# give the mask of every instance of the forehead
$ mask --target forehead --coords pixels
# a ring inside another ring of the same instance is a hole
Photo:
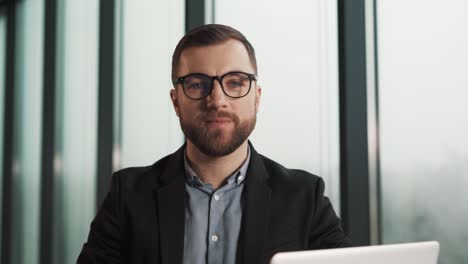
[[[212,45],[197,47],[192,47],[184,50],[181,55],[179,68],[178,72],[178,76],[182,76],[191,73],[204,73],[210,75],[221,75],[230,71],[242,71],[250,73],[255,73],[247,51],[243,43],[234,39],[231,39]]]

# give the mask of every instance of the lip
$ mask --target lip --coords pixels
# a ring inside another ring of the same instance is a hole
[[[232,120],[227,118],[218,118],[214,119],[208,120],[206,122],[206,126],[210,128],[223,128],[229,126],[232,122]]]
[[[232,120],[228,118],[214,118],[216,119],[212,119],[205,121],[208,123],[223,123],[232,122]]]

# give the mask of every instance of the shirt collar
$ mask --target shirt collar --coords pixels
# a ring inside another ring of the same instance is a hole
[[[233,184],[234,183],[238,185],[244,182],[246,177],[246,174],[250,160],[251,153],[250,146],[248,146],[247,156],[245,160],[238,170],[237,170],[227,178],[227,185]],[[188,161],[188,159],[185,150],[184,153],[184,165],[186,173],[186,179],[189,184],[193,186],[202,186],[206,184],[199,178],[193,170]]]

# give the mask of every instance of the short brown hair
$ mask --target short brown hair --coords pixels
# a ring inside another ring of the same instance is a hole
[[[179,42],[176,47],[172,57],[172,82],[177,78],[176,73],[179,66],[181,54],[186,48],[214,45],[229,39],[235,39],[244,44],[255,72],[257,75],[257,66],[254,48],[242,33],[231,27],[219,24],[208,24],[193,29],[184,36]]]

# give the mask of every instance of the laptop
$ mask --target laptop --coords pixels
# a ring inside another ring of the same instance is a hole
[[[434,240],[429,242],[407,243],[399,244],[371,246],[347,248],[331,249],[303,251],[279,253],[274,255],[269,264],[312,264],[316,263],[323,264],[393,264],[437,264],[439,252],[439,243]]]

